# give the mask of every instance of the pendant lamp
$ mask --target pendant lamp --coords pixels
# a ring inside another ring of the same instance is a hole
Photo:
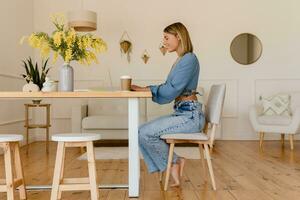
[[[81,2],[81,8],[80,10],[70,11],[68,13],[68,26],[74,28],[76,31],[81,32],[86,32],[93,31],[97,30],[97,13],[93,11],[83,9],[83,0]]]

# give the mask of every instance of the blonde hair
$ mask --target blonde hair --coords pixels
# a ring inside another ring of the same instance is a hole
[[[182,51],[180,55],[181,56],[185,55],[186,53],[193,52],[193,46],[190,38],[189,33],[185,26],[181,23],[179,21],[168,26],[164,29],[164,32],[167,33],[177,36],[180,38],[180,44],[182,48]]]

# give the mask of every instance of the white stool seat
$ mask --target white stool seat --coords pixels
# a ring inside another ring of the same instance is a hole
[[[209,139],[209,138],[206,134],[202,133],[177,133],[175,134],[166,134],[161,136],[160,138],[163,139],[168,139],[185,140],[194,140],[205,141]]]
[[[101,134],[93,133],[66,133],[62,134],[56,134],[52,136],[52,140],[54,141],[63,142],[82,142],[93,141],[100,140],[101,138]]]
[[[22,135],[14,134],[0,134],[0,142],[16,142],[21,141],[23,140],[23,136]]]

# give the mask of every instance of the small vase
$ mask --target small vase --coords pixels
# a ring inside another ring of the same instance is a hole
[[[30,82],[24,85],[22,89],[23,92],[36,92],[40,91],[39,86],[35,84],[31,81]]]
[[[70,92],[74,90],[74,73],[73,69],[70,65],[69,63],[64,63],[62,67],[60,69],[59,87],[59,91],[63,91]]]

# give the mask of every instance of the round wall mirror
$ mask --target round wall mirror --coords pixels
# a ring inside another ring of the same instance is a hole
[[[248,65],[253,63],[257,61],[260,57],[262,53],[262,44],[260,40],[254,35],[249,33],[243,33],[236,36],[231,43],[230,49],[232,58],[237,62],[244,65]]]

